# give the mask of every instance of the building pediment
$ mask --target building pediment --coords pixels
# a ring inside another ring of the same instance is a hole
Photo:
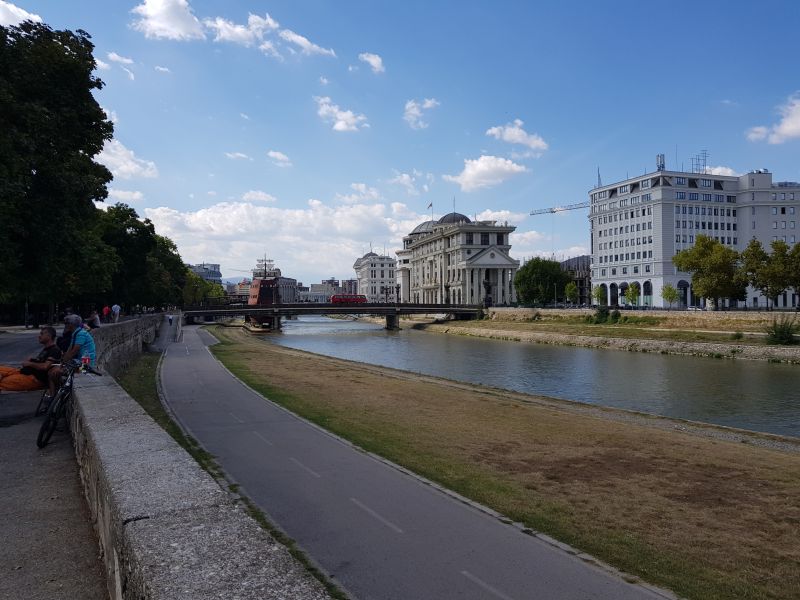
[[[467,267],[480,268],[496,268],[501,267],[514,268],[518,268],[520,264],[518,260],[513,259],[496,246],[490,246],[467,258],[466,263]]]

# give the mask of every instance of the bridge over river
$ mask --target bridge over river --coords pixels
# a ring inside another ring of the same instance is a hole
[[[251,305],[219,304],[188,306],[184,308],[183,315],[187,324],[193,323],[196,319],[247,316],[254,322],[267,325],[271,330],[279,330],[282,317],[305,315],[358,315],[385,316],[387,330],[399,329],[399,319],[401,315],[426,314],[447,314],[458,320],[476,319],[482,315],[483,309],[481,305],[390,303],[360,303],[356,304],[326,303],[293,303],[286,304]]]

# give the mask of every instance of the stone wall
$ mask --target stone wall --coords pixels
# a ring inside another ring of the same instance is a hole
[[[226,492],[109,376],[81,375],[75,379],[71,427],[76,455],[88,503],[100,543],[110,597],[114,600],[159,600],[236,598],[242,600],[293,598],[320,600],[329,598],[321,584],[279,544],[233,502]],[[106,372],[120,372],[148,340],[152,341],[162,315],[106,326],[94,331],[99,365]]]

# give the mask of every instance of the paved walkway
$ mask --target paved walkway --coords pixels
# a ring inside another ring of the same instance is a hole
[[[108,597],[98,555],[99,549],[85,501],[70,437],[62,432],[56,432],[48,446],[39,451],[35,442],[41,420],[32,416],[40,397],[40,392],[23,393],[0,393],[0,516],[0,598],[20,600],[98,600]],[[38,351],[36,330],[11,330],[0,334],[0,363],[13,365]]]
[[[556,600],[639,600],[665,597],[654,591],[625,581],[535,537],[523,533],[492,516],[358,450],[267,401],[238,382],[210,355],[206,346],[215,342],[210,334],[195,327],[185,327],[182,341],[169,346],[161,369],[162,384],[168,403],[184,427],[212,454],[233,480],[339,584],[356,598],[404,599],[426,598],[470,600],[546,598]]]

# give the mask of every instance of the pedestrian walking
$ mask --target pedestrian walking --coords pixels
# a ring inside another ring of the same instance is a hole
[[[172,325],[173,321],[173,317],[172,315],[168,315],[168,321],[170,328]]]
[[[114,321],[116,324],[119,320],[119,319],[121,308],[116,302],[111,308],[111,309],[113,316]]]
[[[108,323],[110,322],[111,309],[109,305],[106,304],[102,309],[103,322]]]

